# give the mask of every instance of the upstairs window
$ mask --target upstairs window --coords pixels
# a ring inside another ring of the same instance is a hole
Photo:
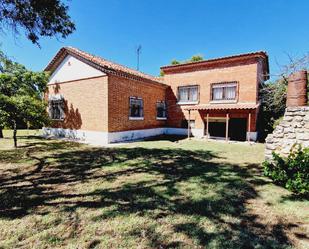
[[[129,100],[130,102],[129,119],[134,120],[134,119],[138,120],[139,119],[143,119],[144,115],[143,110],[143,102],[142,98],[132,97],[131,96]]]
[[[49,100],[49,115],[52,120],[63,120],[64,118],[64,100],[62,99],[58,99],[56,100],[53,99]]]
[[[228,83],[220,83],[212,84],[212,99],[213,101],[230,100],[236,100],[237,92],[237,82],[230,82]]]
[[[157,119],[166,119],[167,117],[167,111],[166,102],[164,101],[158,101],[156,106],[157,112]]]
[[[178,102],[185,103],[194,103],[198,102],[198,86],[181,86],[183,87],[178,87]]]

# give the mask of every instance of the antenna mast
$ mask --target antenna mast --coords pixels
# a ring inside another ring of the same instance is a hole
[[[137,70],[139,70],[139,59],[141,52],[142,47],[143,46],[139,45],[136,50],[137,56]]]

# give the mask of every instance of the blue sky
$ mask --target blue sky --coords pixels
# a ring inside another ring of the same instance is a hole
[[[136,68],[136,55],[135,50],[138,45],[142,44],[142,52],[140,61],[140,70],[149,74],[158,75],[160,66],[169,64],[172,59],[185,60],[195,54],[202,54],[205,59],[263,50],[269,54],[271,75],[278,74],[279,70],[278,64],[284,64],[288,63],[287,53],[296,58],[309,52],[309,20],[308,16],[309,0],[261,0],[257,1],[245,0],[193,0],[189,1],[175,0],[111,0],[107,1],[99,0],[84,1],[80,0],[67,1],[70,8],[69,13],[76,25],[76,32],[66,39],[41,39],[41,49],[26,39],[22,33],[16,37],[9,33],[0,35],[1,49],[8,55],[33,70],[41,70],[62,46],[72,46],[133,68]]]

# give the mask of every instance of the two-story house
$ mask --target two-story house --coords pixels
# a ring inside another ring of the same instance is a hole
[[[168,121],[168,125],[172,127],[182,127],[187,126],[188,119],[193,135],[199,137],[207,136],[208,137],[223,138],[227,140],[257,140],[257,135],[256,126],[259,107],[259,87],[269,76],[268,57],[265,52],[256,52],[254,53],[244,54],[196,62],[160,67],[164,74],[164,83],[171,87],[169,95],[175,98],[169,97],[167,103],[169,116]]]
[[[184,135],[188,133],[188,123],[193,136],[202,137],[222,137],[229,140],[245,140],[246,136],[252,140],[256,140],[256,125],[259,106],[258,97],[259,84],[268,78],[268,58],[266,52],[259,52],[171,66],[166,66],[161,68],[165,75],[161,78],[151,76],[71,47],[65,47],[60,50],[47,66],[45,70],[51,73],[46,99],[49,103],[48,111],[52,121],[51,125],[43,129],[46,135],[65,137],[103,144],[141,138],[163,134],[171,134]]]

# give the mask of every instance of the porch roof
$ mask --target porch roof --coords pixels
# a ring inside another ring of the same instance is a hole
[[[259,106],[259,104],[253,103],[238,103],[236,104],[205,104],[190,106],[185,107],[184,109],[189,111],[190,110],[233,110],[231,109],[238,110],[250,110],[257,109]]]

